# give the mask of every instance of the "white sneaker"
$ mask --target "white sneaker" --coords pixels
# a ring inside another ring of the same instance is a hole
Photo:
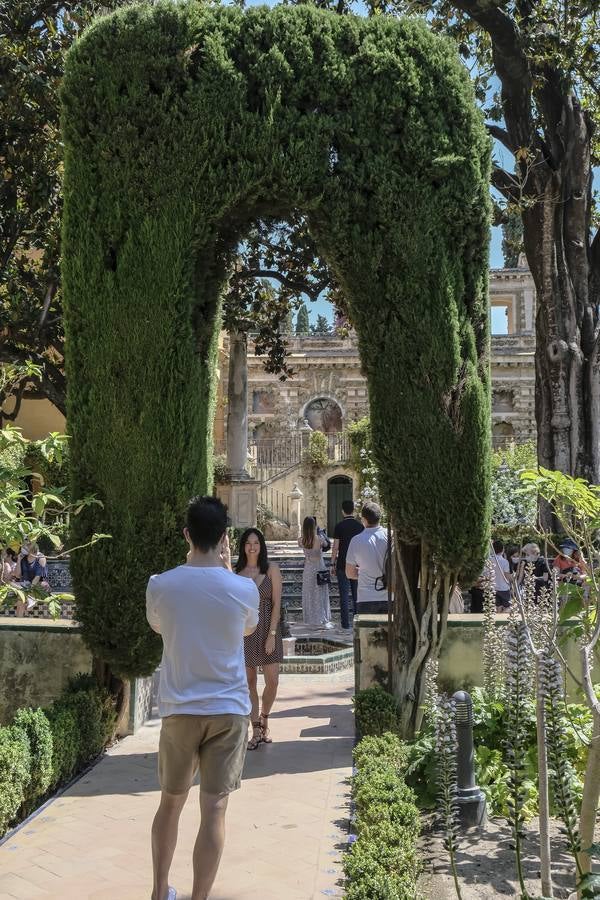
[[[173,887],[169,887],[168,891],[167,900],[176,900],[177,895],[176,891]]]
[[[335,627],[334,623],[330,622],[326,622],[324,625],[324,628],[327,629],[334,629]]]

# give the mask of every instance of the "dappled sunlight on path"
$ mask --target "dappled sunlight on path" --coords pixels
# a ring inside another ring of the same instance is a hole
[[[211,900],[310,900],[321,897],[341,896],[341,853],[346,840],[353,731],[351,707],[352,675],[346,673],[334,676],[282,676],[279,697],[270,719],[273,742],[247,754],[242,789],[230,796],[226,848]],[[149,830],[158,800],[157,757],[159,722],[154,720],[110,750],[104,760],[0,848],[0,900],[46,898],[65,900],[149,900],[151,883]],[[198,825],[198,788],[193,788],[184,809],[171,881],[178,891],[178,900],[189,900],[191,893],[191,853]]]

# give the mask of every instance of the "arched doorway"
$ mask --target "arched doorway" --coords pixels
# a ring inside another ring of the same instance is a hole
[[[328,535],[332,536],[336,524],[342,517],[342,512],[341,505],[344,500],[353,500],[353,481],[349,476],[339,475],[329,479],[327,483],[327,531]]]
[[[493,424],[492,433],[492,441],[494,449],[503,448],[514,442],[515,436],[514,429],[511,423],[505,422],[498,422]]]

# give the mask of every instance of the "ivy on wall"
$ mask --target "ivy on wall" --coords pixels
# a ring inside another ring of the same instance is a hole
[[[342,289],[359,334],[361,361],[369,383],[374,452],[382,498],[402,539],[427,542],[442,569],[478,568],[483,560],[489,517],[487,271],[489,145],[468,78],[451,44],[430,33],[422,23],[379,16],[368,20],[304,6],[248,9],[162,3],[126,8],[97,22],[69,52],[63,89],[65,157],[64,276],[67,338],[68,409],[76,496],[96,493],[105,507],[82,515],[76,529],[109,532],[113,540],[73,559],[73,580],[86,641],[118,674],[149,674],[160,657],[160,639],[146,626],[143,594],[149,574],[183,561],[182,514],[189,495],[209,489],[212,476],[212,423],[220,297],[233,254],[254,216],[302,210],[316,242]]]

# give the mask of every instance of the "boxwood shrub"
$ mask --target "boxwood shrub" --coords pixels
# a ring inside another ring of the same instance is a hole
[[[66,781],[72,776],[77,764],[79,749],[79,738],[77,720],[72,710],[66,706],[59,700],[45,711],[51,728],[53,745],[51,787],[56,786]]]
[[[387,732],[395,733],[399,732],[399,721],[397,700],[379,685],[375,685],[359,692],[353,699],[356,727],[358,734],[362,737],[373,735],[381,735]]]
[[[420,830],[420,821],[414,793],[406,784],[404,778],[407,755],[403,744],[395,734],[386,733],[380,736],[365,737],[355,748],[354,759],[357,769],[353,782],[353,794],[356,811],[355,829],[356,839],[345,858],[344,869],[347,880],[345,894],[346,900],[416,900],[419,869],[417,854],[417,842]]]
[[[0,835],[4,833],[9,825],[15,818],[25,799],[25,793],[31,778],[31,754],[28,740],[24,731],[14,726],[0,728]]]
[[[38,806],[51,790],[61,785],[99,753],[112,736],[115,720],[114,704],[109,694],[86,676],[82,676],[69,685],[66,692],[47,709],[24,708],[18,711],[10,725],[0,728],[0,836]]]
[[[52,778],[52,734],[49,722],[42,709],[23,708],[17,712],[13,720],[13,726],[22,730],[29,745],[30,757],[30,777],[24,791],[24,807],[26,813],[35,807],[35,800],[45,794],[50,786]]]

